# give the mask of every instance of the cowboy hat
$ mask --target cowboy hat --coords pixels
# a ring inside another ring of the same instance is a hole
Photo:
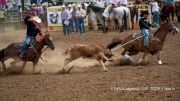
[[[32,17],[32,20],[36,21],[37,23],[41,23],[41,19],[37,16],[33,16],[35,17]]]
[[[142,11],[140,16],[144,16],[146,13],[148,16],[149,12],[147,11]]]
[[[72,7],[71,3],[70,5],[69,3],[68,7]]]

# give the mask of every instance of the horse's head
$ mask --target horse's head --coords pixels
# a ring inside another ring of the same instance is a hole
[[[173,34],[178,34],[179,32],[178,28],[172,23],[168,23],[168,29],[169,27],[168,31]]]
[[[45,33],[47,34],[43,35],[43,37],[42,42],[46,45],[52,50],[56,49],[55,48],[54,43],[53,45],[52,39],[49,34]]]

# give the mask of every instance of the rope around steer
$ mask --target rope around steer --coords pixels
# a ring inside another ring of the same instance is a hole
[[[130,43],[144,36],[145,35],[142,35],[138,37],[127,42],[119,46],[117,46],[117,47],[112,49],[112,51],[114,51]]]

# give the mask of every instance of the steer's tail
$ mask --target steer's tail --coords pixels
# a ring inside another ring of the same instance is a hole
[[[71,49],[69,48],[70,49],[66,49],[64,53],[63,51],[63,55],[67,55]]]
[[[4,50],[3,48],[1,51],[0,49],[0,61],[5,57]]]

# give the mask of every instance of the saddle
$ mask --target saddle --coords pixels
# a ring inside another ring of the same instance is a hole
[[[134,39],[138,38],[136,39],[140,41],[140,46],[143,45],[144,47],[144,42],[142,34],[143,36],[143,33],[142,33],[134,33],[132,37],[132,39]],[[155,38],[152,33],[151,35],[150,33],[149,38],[149,44],[151,40],[155,40],[159,41],[159,39]],[[142,36],[142,37],[141,37],[141,36]]]

